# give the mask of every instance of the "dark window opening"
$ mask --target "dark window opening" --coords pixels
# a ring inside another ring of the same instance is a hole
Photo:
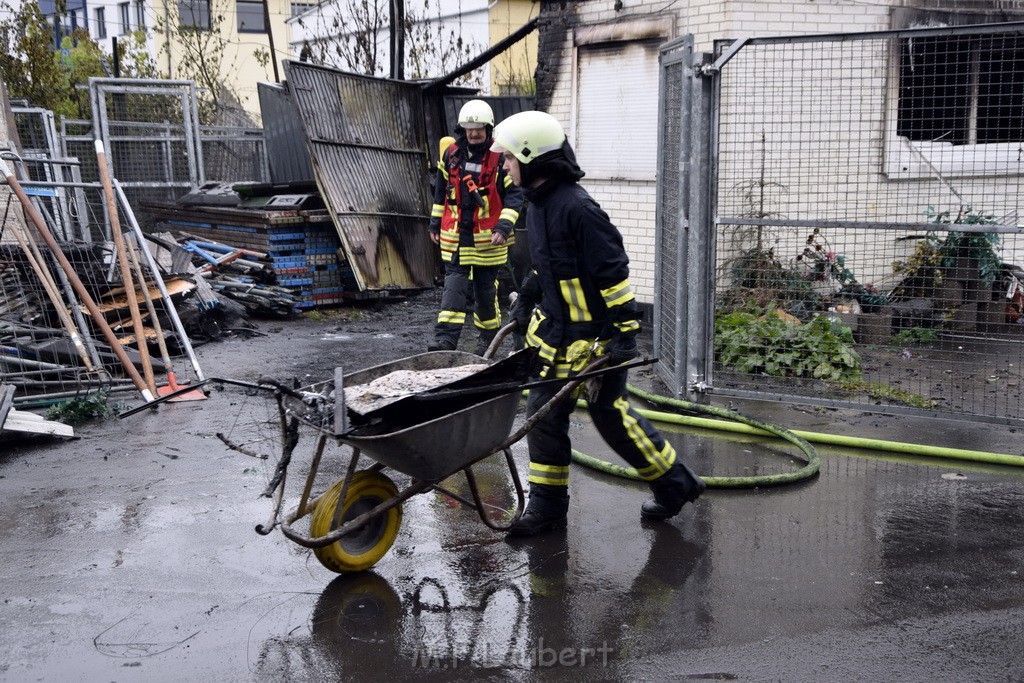
[[[900,45],[900,77],[897,134],[916,141],[941,141],[958,145],[1015,142],[1024,141],[1024,36],[1013,34],[988,36],[959,36],[904,39]]]

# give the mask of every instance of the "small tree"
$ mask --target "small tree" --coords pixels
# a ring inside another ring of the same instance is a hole
[[[303,51],[312,62],[371,76],[386,76],[389,72],[389,61],[384,58],[382,46],[391,30],[388,0],[338,0],[336,14],[329,16],[321,12],[307,20],[311,25],[300,20],[300,26],[311,28],[315,35],[332,37],[315,40],[306,44]],[[476,43],[464,39],[460,22],[457,28],[443,29],[440,18],[442,14],[439,0],[423,0],[421,8],[407,11],[402,29],[405,33],[405,73],[412,79],[442,76],[484,49]],[[459,85],[479,85],[482,80],[478,71],[457,80]]]
[[[201,123],[209,125],[224,122],[226,117],[241,122],[250,120],[241,105],[242,100],[237,90],[226,75],[238,72],[235,46],[226,33],[229,16],[233,17],[233,4],[228,0],[186,0],[177,4],[178,12],[185,12],[180,16],[172,12],[169,26],[163,17],[157,17],[156,31],[168,37],[161,49],[165,53],[171,49],[170,42],[178,46],[176,73],[171,75],[194,81],[199,89],[199,115]],[[259,57],[260,48],[253,52]]]
[[[0,3],[0,10],[7,18],[0,22],[0,68],[11,97],[26,99],[34,105],[52,110],[55,115],[73,118],[89,118],[92,114],[86,87],[90,77],[109,76],[110,58],[82,27],[64,37],[58,50],[53,44],[53,31],[35,2],[27,2],[15,10],[8,3]],[[146,46],[144,33],[136,32],[130,41],[119,42],[119,56],[124,67],[121,72],[127,77],[154,77],[157,71]]]
[[[7,18],[0,23],[0,66],[11,97],[27,99],[35,105],[51,109],[58,115],[79,116],[76,100],[70,96],[68,69],[61,61],[53,42],[53,31],[45,19],[36,3],[25,3],[16,9],[6,2],[0,4],[0,9]]]

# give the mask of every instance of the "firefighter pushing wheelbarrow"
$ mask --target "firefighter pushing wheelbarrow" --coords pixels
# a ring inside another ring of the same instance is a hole
[[[259,533],[269,534],[275,527],[296,544],[312,549],[323,566],[338,573],[358,572],[372,567],[386,554],[397,537],[402,517],[402,504],[414,495],[436,491],[477,511],[482,522],[495,531],[508,531],[522,515],[526,497],[510,448],[525,436],[550,410],[573,397],[582,384],[614,368],[602,368],[607,358],[596,358],[572,378],[529,381],[534,369],[534,351],[525,348],[500,361],[455,350],[423,353],[348,374],[337,368],[334,379],[295,389],[265,377],[255,385],[223,379],[218,381],[257,387],[271,392],[276,402],[282,434],[282,454],[266,493],[275,500],[271,520],[256,527]],[[500,520],[486,513],[472,466],[496,453],[504,454],[517,505]],[[302,428],[317,432],[309,467],[298,504],[285,512],[285,485]],[[350,447],[345,476],[318,495],[313,494],[322,459],[331,442]],[[547,404],[512,432],[523,390],[540,385],[559,387]],[[460,471],[465,475],[471,499],[445,488],[440,483]],[[490,347],[494,350],[516,325],[503,327]],[[409,484],[399,490],[392,475],[396,472],[406,476]],[[308,533],[299,529],[297,523],[309,516]]]

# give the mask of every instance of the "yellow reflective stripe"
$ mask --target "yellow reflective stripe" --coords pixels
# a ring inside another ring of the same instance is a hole
[[[508,187],[512,185],[513,183],[511,176],[507,175],[504,178],[504,187]]]
[[[637,470],[637,474],[644,480],[649,481],[657,478],[663,474],[655,465],[650,465],[646,467]]]
[[[554,379],[564,379],[569,377],[572,373],[572,368],[571,364],[563,362],[556,362],[552,366],[551,364],[548,374],[545,376]]]
[[[513,209],[509,208],[503,208],[499,215],[499,220],[508,220],[510,223],[515,224],[519,216],[519,212]]]
[[[540,336],[536,334],[535,330],[532,325],[526,336],[527,343],[531,346],[538,348],[538,355],[545,361],[549,363],[554,361],[557,349],[544,341]]]
[[[568,306],[570,322],[586,322],[592,320],[592,316],[587,308],[584,292],[579,278],[559,281],[562,297]]]
[[[452,323],[462,325],[465,321],[465,312],[447,311],[443,310],[439,312],[437,320],[438,323]]]
[[[627,320],[627,321],[614,322],[614,327],[618,330],[622,332],[628,332],[635,331],[640,329],[639,321],[635,320]]]
[[[569,470],[569,466],[561,466],[547,465],[531,462],[529,468],[528,481],[532,483],[548,484],[553,485],[568,485]]]
[[[529,467],[531,471],[543,472],[544,473],[567,474],[569,471],[569,466],[562,466],[552,465],[530,462]]]
[[[486,330],[495,330],[500,328],[500,317],[494,318],[487,320],[481,320],[474,312],[473,318],[475,327]]]
[[[435,218],[439,218],[443,216],[444,208],[444,204],[432,204],[431,217]]]
[[[620,397],[614,401],[614,407],[619,411],[623,425],[626,429],[628,435],[637,447],[645,459],[663,473],[668,470],[675,458],[675,451],[666,441],[666,448],[661,451],[657,450],[654,444],[636,420],[628,413],[629,405],[625,399]],[[668,455],[663,451],[669,451]]]
[[[460,263],[467,266],[499,266],[504,265],[507,261],[507,248],[503,247],[484,250],[477,250],[472,247],[462,247],[459,249]]]
[[[528,482],[538,484],[544,484],[560,486],[568,486],[568,476],[557,478],[537,476],[531,474],[528,477]]]
[[[447,181],[449,177],[449,173],[448,173],[446,165],[443,161],[439,161],[437,166],[443,177]]]
[[[619,283],[609,288],[600,290],[607,307],[612,307],[623,304],[634,299],[634,294],[627,280],[624,280]]]
[[[490,216],[490,201],[488,196],[481,195],[483,206],[479,208],[478,214],[478,218],[486,218]]]

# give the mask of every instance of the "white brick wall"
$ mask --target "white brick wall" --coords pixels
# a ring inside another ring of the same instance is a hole
[[[888,28],[889,9],[886,5],[836,4],[826,0],[800,0],[782,5],[753,1],[695,0],[681,4],[675,14],[675,35],[694,33],[698,50],[711,51],[715,40],[754,36],[876,30]],[[655,227],[655,205],[656,181],[653,177],[648,181],[615,181],[584,179],[583,184],[594,196],[621,231],[631,260],[631,279],[640,301],[650,303],[654,297]],[[626,19],[665,18],[664,13],[655,15],[664,5],[659,2],[628,2],[617,12],[613,0],[594,1],[576,5],[581,24],[593,24]],[[569,128],[574,118],[572,89],[574,82],[572,71],[575,66],[572,31],[567,29],[563,38],[562,63],[548,111]]]

